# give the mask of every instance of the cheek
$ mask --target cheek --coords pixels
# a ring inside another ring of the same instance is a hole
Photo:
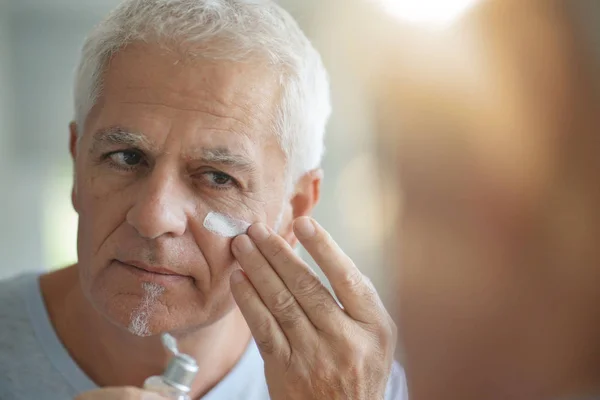
[[[235,266],[235,260],[231,251],[231,246],[232,238],[228,238],[220,236],[206,229],[203,224],[205,218],[194,218],[194,220],[189,222],[188,227],[193,237],[194,241],[202,255],[210,272],[210,280],[197,280],[197,286],[208,290],[208,286],[221,285],[225,276],[228,280],[229,275],[233,270]]]
[[[121,225],[125,222],[127,211],[132,201],[132,199],[128,192],[124,191],[111,191],[110,186],[99,179],[91,178],[89,179],[79,178],[78,187],[76,195],[78,207],[79,219],[78,241],[79,243],[80,258],[88,254],[93,254],[97,253],[102,245],[113,232]]]

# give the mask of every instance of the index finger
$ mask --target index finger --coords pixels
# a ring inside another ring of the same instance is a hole
[[[77,395],[73,400],[110,400],[108,399],[117,400],[167,400],[168,398],[156,393],[134,387],[110,387],[106,388],[102,388],[93,390]]]
[[[377,321],[386,313],[376,291],[370,281],[356,266],[331,237],[316,221],[308,217],[301,217],[294,221],[294,231],[295,235],[327,277],[338,299],[349,316],[357,321],[365,323],[372,323]]]

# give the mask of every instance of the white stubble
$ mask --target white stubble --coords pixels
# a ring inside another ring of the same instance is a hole
[[[149,327],[149,322],[156,302],[160,296],[161,296],[165,289],[164,287],[155,283],[143,282],[142,284],[142,288],[144,292],[141,304],[132,312],[130,325],[129,326],[129,331],[134,335],[142,337],[149,336],[151,333]]]

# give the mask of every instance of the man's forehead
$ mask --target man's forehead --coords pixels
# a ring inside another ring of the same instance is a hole
[[[214,106],[224,111],[231,107],[250,108],[256,106],[272,105],[280,99],[280,84],[273,66],[261,61],[245,62],[237,62],[224,59],[191,58],[176,51],[166,51],[160,46],[152,44],[141,44],[135,43],[119,51],[110,61],[105,76],[105,91],[111,91],[115,89],[142,90],[148,97],[148,102],[162,103],[167,92],[175,95],[186,102],[189,109],[201,108],[207,101],[214,102]],[[193,103],[198,103],[200,107],[195,107]]]
[[[246,135],[257,141],[273,133],[280,99],[280,85],[271,68],[260,63],[237,63],[225,60],[181,60],[179,56],[151,45],[134,44],[118,52],[111,60],[104,75],[103,88],[96,110],[100,112],[98,125],[137,123],[141,120],[148,121],[167,129],[174,124],[196,125],[199,130],[222,130],[226,135],[229,131]]]

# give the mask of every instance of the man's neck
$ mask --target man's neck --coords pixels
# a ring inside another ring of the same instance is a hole
[[[77,267],[73,266],[66,269],[45,275],[41,279],[42,293],[53,325],[59,337],[77,364],[99,386],[141,386],[147,377],[162,374],[169,360],[169,355],[164,349],[158,335],[143,338],[135,336],[105,319],[90,303],[82,292],[78,277]],[[250,332],[237,307],[222,319],[208,327],[189,334],[181,342],[182,351],[196,359],[202,372],[194,384],[192,395],[196,398],[206,393],[220,381],[232,369],[242,356],[251,338]]]

